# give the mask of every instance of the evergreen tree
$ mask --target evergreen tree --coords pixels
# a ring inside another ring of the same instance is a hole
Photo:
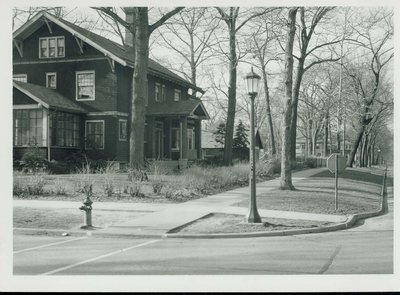
[[[222,144],[223,146],[225,142],[226,126],[224,122],[221,122],[218,126],[216,130],[216,131],[213,132],[214,136],[216,142]]]
[[[249,131],[243,123],[241,119],[239,122],[237,126],[236,125],[235,134],[233,140],[233,150],[235,153],[241,160],[250,158],[249,157],[249,148],[248,131]]]

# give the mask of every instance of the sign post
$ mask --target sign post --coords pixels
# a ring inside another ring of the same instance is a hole
[[[346,169],[346,157],[342,156],[337,153],[330,155],[327,161],[327,167],[330,171],[330,172],[335,174],[335,211],[339,210],[338,209],[338,174]]]

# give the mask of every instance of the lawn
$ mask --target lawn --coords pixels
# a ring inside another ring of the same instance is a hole
[[[379,209],[381,199],[380,195],[382,180],[382,176],[365,171],[359,171],[355,169],[348,168],[339,176],[338,205],[338,210],[335,212],[334,203],[334,186],[335,184],[333,175],[327,170],[312,177],[303,180],[295,185],[296,190],[292,191],[284,190],[277,188],[267,193],[257,195],[257,205],[259,209],[265,209],[330,214],[347,215],[352,214],[375,211]],[[244,201],[237,204],[237,206],[245,207],[248,206],[248,201]]]

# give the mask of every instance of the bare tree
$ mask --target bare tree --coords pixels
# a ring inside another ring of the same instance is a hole
[[[369,63],[361,63],[352,67],[348,65],[345,67],[347,75],[351,78],[354,92],[356,98],[359,103],[360,112],[357,118],[356,131],[353,141],[351,151],[347,163],[348,166],[352,167],[357,150],[368,126],[376,119],[377,113],[374,112],[374,104],[376,104],[381,94],[383,70],[393,58],[393,47],[392,43],[393,31],[392,19],[393,15],[393,10],[377,9],[371,9],[368,17],[361,17],[358,23],[352,26],[356,34],[356,38],[352,39],[351,43],[355,45],[363,54],[362,60],[367,60]]]
[[[292,142],[291,141],[291,127],[293,103],[293,66],[294,62],[293,51],[296,28],[296,15],[298,11],[298,8],[290,8],[288,13],[287,30],[287,38],[285,50],[285,91],[286,89],[285,97],[286,101],[284,115],[284,122],[282,138],[281,169],[280,188],[284,190],[293,190],[294,188],[292,181],[292,167],[291,163],[292,159],[290,154]]]
[[[130,152],[130,165],[133,167],[141,167],[144,163],[144,144],[145,110],[145,104],[146,86],[148,67],[149,45],[149,38],[152,32],[158,28],[174,15],[183,9],[183,7],[175,8],[165,14],[150,26],[149,22],[148,7],[134,7],[126,8],[126,11],[132,13],[133,18],[132,22],[128,22],[122,18],[110,7],[98,7],[93,8],[103,13],[120,24],[131,33],[134,46],[134,66],[132,82],[131,105]]]

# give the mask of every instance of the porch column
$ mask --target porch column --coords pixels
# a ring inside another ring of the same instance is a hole
[[[202,159],[202,152],[201,145],[202,147],[201,138],[202,138],[201,133],[202,132],[201,127],[201,120],[196,120],[195,123],[195,147],[197,151],[197,159]]]
[[[172,122],[171,118],[166,118],[166,123],[167,127],[166,132],[166,140],[167,138],[166,148],[167,150],[166,149],[167,158],[171,159],[172,157],[172,153],[171,149],[172,143]]]
[[[181,136],[180,145],[180,159],[187,159],[187,117],[181,117],[180,120],[180,132]]]

